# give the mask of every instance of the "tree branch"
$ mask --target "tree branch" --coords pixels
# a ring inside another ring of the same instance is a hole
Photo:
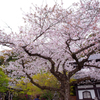
[[[0,44],[4,46],[10,47],[10,45],[16,46],[15,45],[14,43],[6,42],[1,42],[0,40]]]
[[[49,57],[47,57],[37,53],[33,54],[32,54],[24,47],[23,46],[24,51],[30,56],[36,56],[44,59],[47,60],[51,63],[51,67],[50,72],[59,80],[61,80],[61,75],[63,75],[59,72],[56,72],[55,69],[55,62]]]
[[[41,34],[37,36],[33,41],[34,42],[35,41],[40,37],[48,30],[53,26],[57,24],[58,22],[59,24],[59,20],[57,23],[53,24],[50,25],[46,30],[41,33],[39,33]]]
[[[82,69],[78,69],[78,67],[75,68],[75,69],[70,72],[69,71],[69,75],[68,73],[69,77],[73,77],[71,76],[73,75],[80,70]]]
[[[95,43],[93,43],[89,45],[83,48],[82,48],[76,52],[73,53],[76,54],[77,54],[91,47],[95,45]]]
[[[50,90],[55,91],[60,91],[60,89],[51,87],[46,86],[42,86],[35,82],[31,76],[27,73],[24,71],[25,66],[24,65],[24,61],[22,60],[23,71],[30,80],[30,82],[39,88],[43,90],[45,89],[48,90],[52,91]]]
[[[26,53],[30,56],[36,56],[44,59],[49,61],[51,64],[51,70],[54,71],[55,62],[49,57],[41,55],[41,54],[36,53],[32,54],[24,47],[22,47]]]
[[[57,66],[56,71],[57,73],[61,62],[61,61],[60,61]]]
[[[82,60],[82,61],[79,62],[76,56],[76,53],[73,53],[72,56],[74,60],[75,58],[77,66],[73,71],[69,72],[69,77],[70,77],[75,74],[75,73],[83,68],[85,62],[87,62],[89,57],[91,57],[89,56],[95,52],[93,49],[91,52],[90,51],[87,55],[86,54],[87,58]],[[86,49],[88,47],[90,47],[88,46],[85,48],[83,49]],[[91,44],[91,46],[92,46],[92,45]]]
[[[99,67],[95,65],[89,65],[85,64],[84,66],[88,67],[92,67],[100,69],[100,67]]]
[[[82,60],[81,62],[82,64],[88,61],[88,60],[90,56],[91,55],[96,51],[93,50],[86,55],[87,57],[87,58]]]

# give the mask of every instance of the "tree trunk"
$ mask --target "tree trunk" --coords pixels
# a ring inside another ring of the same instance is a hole
[[[62,89],[61,93],[60,94],[62,100],[70,100],[70,86],[69,81],[64,81],[66,82],[63,82],[61,87]]]
[[[70,100],[70,87],[69,86],[65,88],[65,91],[64,100]]]

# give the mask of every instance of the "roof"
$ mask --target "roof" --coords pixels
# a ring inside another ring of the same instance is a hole
[[[90,56],[88,60],[93,60],[100,59],[100,54],[94,54]]]

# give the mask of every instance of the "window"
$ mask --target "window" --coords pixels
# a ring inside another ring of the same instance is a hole
[[[93,98],[91,96],[91,93],[88,91],[84,91],[83,94],[83,98],[85,99],[89,98]]]

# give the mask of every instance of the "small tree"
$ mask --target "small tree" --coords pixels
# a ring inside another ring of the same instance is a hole
[[[4,93],[5,92],[7,91],[8,81],[7,77],[4,72],[3,72],[1,68],[0,69],[0,92]]]
[[[80,78],[77,82],[91,78],[91,77],[99,79],[100,75],[99,74],[100,70],[97,70],[100,68],[100,64],[94,61],[88,61],[89,57],[94,54],[99,53],[100,47],[100,29],[99,25],[100,17],[100,4],[99,0],[88,0],[84,1],[80,0],[80,2],[79,3],[75,3],[72,8],[66,9],[65,9],[57,4],[56,4],[52,7],[48,7],[48,4],[44,7],[35,7],[35,13],[34,10],[30,7],[30,12],[26,14],[26,16],[24,19],[26,26],[24,27],[20,27],[20,31],[19,33],[15,33],[7,34],[1,31],[0,36],[0,44],[5,45],[11,47],[14,54],[17,59],[15,62],[10,62],[8,67],[4,68],[11,72],[10,74],[14,77],[17,76],[27,76],[30,80],[30,82],[39,88],[43,90],[45,89],[48,90],[57,91],[61,94],[62,100],[70,100],[70,85],[74,82],[70,83],[70,78],[74,75],[79,74]],[[41,85],[35,80],[31,77],[34,75],[41,72],[41,70],[45,70],[46,72],[50,72],[60,83],[61,84],[59,88],[55,88],[50,86]],[[81,70],[84,68],[86,70]]]

